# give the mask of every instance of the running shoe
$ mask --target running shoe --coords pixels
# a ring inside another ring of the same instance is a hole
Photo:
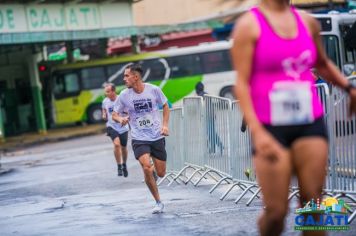
[[[160,203],[156,203],[156,204],[152,211],[152,214],[156,214],[163,213],[164,205],[162,202],[158,202]]]
[[[119,167],[118,168],[118,176],[123,176],[123,169]]]
[[[122,170],[123,170],[123,175],[124,177],[128,177],[128,172],[127,168],[124,167]]]

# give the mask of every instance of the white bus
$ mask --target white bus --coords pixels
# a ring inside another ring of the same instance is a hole
[[[333,61],[342,71],[347,77],[356,73],[356,11],[352,11],[349,13],[341,13],[334,11],[327,14],[314,14],[313,16],[318,19],[321,25],[321,33],[323,41],[326,51],[328,55]]]

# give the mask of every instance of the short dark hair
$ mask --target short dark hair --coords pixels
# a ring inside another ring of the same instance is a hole
[[[143,75],[143,70],[141,66],[142,65],[136,64],[130,64],[132,65],[128,65],[126,68],[126,69],[130,69],[131,72],[134,72],[139,73],[139,74],[142,79]]]

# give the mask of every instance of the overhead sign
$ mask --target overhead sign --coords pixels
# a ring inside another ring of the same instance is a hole
[[[26,32],[61,31],[80,30],[89,30],[106,28],[130,26],[132,25],[131,5],[129,3],[121,2],[122,3],[100,4],[51,4],[29,5],[19,5],[21,4],[10,5],[0,4],[0,32],[3,33]]]

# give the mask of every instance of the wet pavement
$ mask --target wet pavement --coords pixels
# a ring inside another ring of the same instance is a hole
[[[37,133],[39,132],[26,133],[10,137],[8,137],[4,140],[0,140],[0,155],[3,153],[8,153],[21,152],[26,148],[41,144],[47,143],[51,143],[71,139],[86,136],[97,134],[103,134],[105,131],[105,124],[93,124],[89,125],[85,124],[79,125],[70,125],[63,127],[59,127],[50,129],[45,132],[47,133]]]
[[[258,235],[256,221],[263,205],[260,200],[254,201],[250,207],[245,206],[247,199],[238,204],[232,203],[241,191],[235,190],[223,202],[218,199],[227,187],[219,187],[217,191],[212,194],[207,193],[211,186],[211,182],[205,180],[197,187],[174,184],[170,186],[163,184],[159,187],[162,199],[165,204],[165,213],[157,215],[150,214],[155,203],[143,181],[143,174],[137,161],[133,158],[131,148],[128,162],[129,178],[118,177],[112,150],[110,139],[103,135],[97,135],[88,137],[80,138],[28,148],[13,155],[9,154],[2,158],[2,165],[14,171],[0,176],[0,235],[155,235]],[[300,235],[293,228],[295,215],[291,212],[288,217],[284,235]],[[329,235],[356,235],[356,222],[352,222],[350,231],[333,233]],[[297,206],[294,200],[290,205],[292,212]]]

